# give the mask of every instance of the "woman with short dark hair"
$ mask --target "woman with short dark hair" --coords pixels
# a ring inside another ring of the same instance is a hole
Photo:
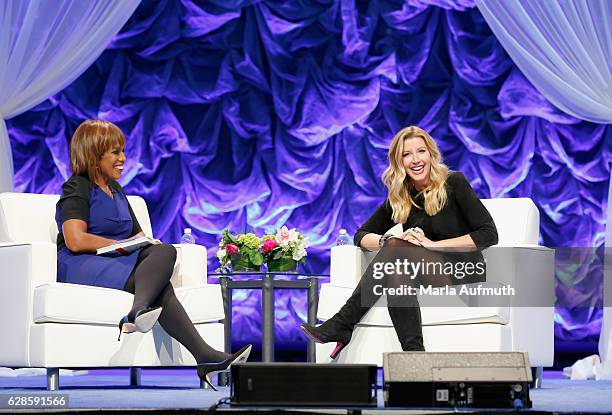
[[[62,185],[62,194],[56,208],[56,220],[59,231],[57,239],[58,281],[124,290],[135,295],[131,310],[119,321],[119,340],[122,333],[148,332],[158,320],[166,332],[186,347],[194,357],[198,365],[198,376],[210,385],[210,377],[217,372],[227,370],[232,363],[246,360],[251,350],[251,344],[232,355],[214,349],[202,339],[177,297],[170,282],[176,259],[176,249],[170,244],[151,245],[127,255],[116,257],[96,255],[96,250],[113,244],[120,240],[144,235],[122,188],[117,182],[123,171],[125,160],[125,137],[119,128],[112,123],[100,120],[86,120],[76,129],[70,144],[70,162],[73,175]]]

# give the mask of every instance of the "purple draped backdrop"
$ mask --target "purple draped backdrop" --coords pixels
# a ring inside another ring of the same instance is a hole
[[[145,0],[100,58],[74,83],[32,110],[8,121],[15,166],[15,188],[23,192],[56,193],[69,174],[68,141],[77,125],[86,118],[101,118],[117,123],[128,136],[126,170],[122,182],[128,192],[147,199],[156,236],[168,242],[177,242],[184,227],[192,227],[199,243],[209,248],[209,270],[216,268],[215,249],[221,230],[264,232],[285,224],[303,231],[312,242],[307,269],[325,272],[339,227],[354,232],[386,195],[380,176],[386,164],[386,151],[394,132],[411,123],[430,131],[439,143],[449,167],[465,172],[480,197],[532,197],[541,212],[541,243],[550,246],[598,246],[603,243],[612,131],[608,126],[580,121],[557,110],[527,81],[504,52],[471,0],[357,1],[149,1]],[[557,340],[596,340],[602,313],[596,308],[557,309]],[[287,347],[304,344],[296,325],[305,319],[305,294],[277,295],[277,339]],[[257,341],[260,325],[258,292],[243,291],[235,294],[235,341]],[[580,291],[576,306],[590,304],[588,273],[571,289]]]

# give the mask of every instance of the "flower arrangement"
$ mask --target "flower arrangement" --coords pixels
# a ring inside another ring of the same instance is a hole
[[[309,245],[308,241],[301,233],[296,231],[295,228],[289,230],[286,226],[282,226],[275,235],[265,235],[262,239],[263,241],[261,249],[264,259],[268,266],[268,270],[275,271],[295,270],[298,262],[304,263],[307,255],[306,249]]]
[[[263,256],[260,249],[261,239],[254,234],[250,233],[234,235],[225,229],[220,242],[217,256],[221,263],[221,271],[227,271],[231,265],[232,271],[247,270],[255,270],[259,271],[263,261]]]
[[[307,255],[306,249],[309,245],[308,240],[300,233],[283,225],[274,235],[266,235],[262,238],[258,238],[255,234],[249,233],[235,235],[225,229],[223,233],[217,254],[221,266],[217,271],[226,272],[231,268],[232,271],[259,271],[263,261],[267,263],[269,271],[280,271],[295,270],[298,262],[304,263]]]

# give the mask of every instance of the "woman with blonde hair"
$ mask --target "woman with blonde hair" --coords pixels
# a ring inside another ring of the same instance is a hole
[[[176,249],[170,244],[151,245],[127,255],[116,257],[96,255],[96,250],[130,237],[144,235],[122,188],[116,181],[121,177],[125,161],[125,137],[119,128],[112,123],[100,120],[86,120],[75,131],[70,144],[70,162],[73,175],[62,185],[62,194],[56,208],[56,221],[60,232],[57,237],[58,281],[124,290],[134,294],[132,309],[119,322],[119,340],[122,333],[148,332],[158,320],[164,330],[187,348],[194,357],[198,365],[198,377],[213,387],[209,378],[216,372],[227,370],[232,363],[246,360],[252,347],[248,345],[232,355],[214,349],[202,339],[177,297],[170,282],[176,259]]]
[[[357,232],[354,238],[355,245],[368,250],[381,249],[366,270],[354,292],[337,314],[318,327],[300,326],[308,337],[319,343],[338,342],[330,357],[335,358],[349,342],[354,327],[381,295],[373,288],[381,282],[375,264],[397,263],[406,260],[423,266],[417,275],[409,277],[397,267],[382,277],[386,288],[401,288],[404,284],[415,288],[415,284],[440,286],[457,283],[462,276],[448,274],[441,271],[444,265],[450,263],[455,264],[459,261],[484,264],[481,250],[497,243],[498,239],[496,227],[490,215],[462,173],[449,171],[433,138],[425,131],[415,126],[410,126],[399,131],[392,141],[389,151],[389,165],[383,175],[383,181],[388,190],[388,196],[382,204]],[[388,310],[403,351],[424,351],[422,334],[420,308],[415,295],[408,295],[405,291],[395,290],[401,295],[391,295],[387,292]],[[402,224],[403,232],[398,239],[385,233],[397,224]],[[426,264],[432,265],[433,272],[426,275],[423,271]],[[461,283],[472,282],[464,279]]]

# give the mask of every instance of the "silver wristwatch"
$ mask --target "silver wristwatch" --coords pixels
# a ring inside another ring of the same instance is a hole
[[[379,248],[382,248],[387,240],[393,236],[392,234],[385,234],[380,236],[378,244],[379,244]]]

